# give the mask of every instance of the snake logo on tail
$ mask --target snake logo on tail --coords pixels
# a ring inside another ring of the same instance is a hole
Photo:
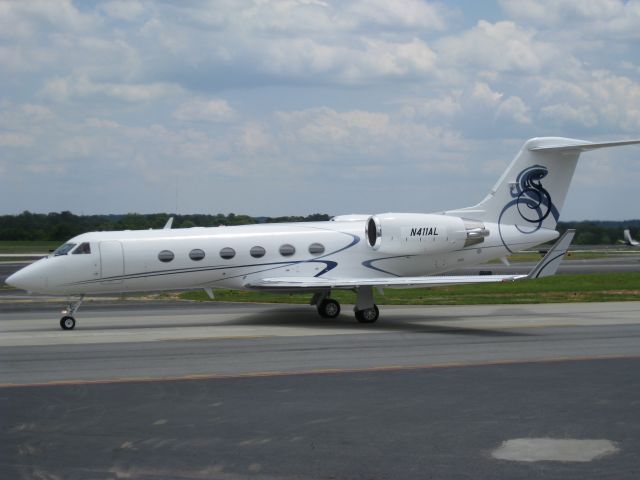
[[[542,184],[543,179],[548,175],[548,169],[540,165],[534,165],[523,170],[517,177],[516,182],[510,185],[510,195],[513,199],[504,206],[499,218],[499,227],[503,225],[502,218],[511,208],[516,208],[519,215],[526,223],[525,225],[516,223],[515,227],[523,234],[530,234],[540,229],[544,221],[551,215],[557,221],[559,217],[559,213],[552,200],[550,193],[546,190]],[[503,238],[503,244],[508,248],[506,244]]]

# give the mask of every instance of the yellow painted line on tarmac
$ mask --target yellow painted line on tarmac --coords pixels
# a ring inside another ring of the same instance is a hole
[[[640,359],[640,355],[601,355],[603,356],[549,357],[537,359],[498,360],[470,362],[453,362],[424,365],[398,365],[355,368],[316,369],[296,371],[264,371],[229,374],[216,373],[206,374],[194,374],[177,376],[139,377],[125,377],[109,379],[87,380],[83,379],[65,380],[59,380],[47,382],[31,383],[0,383],[0,388],[24,388],[35,387],[92,385],[139,383],[214,380],[280,377],[339,374],[388,372],[455,368],[468,367],[514,365],[572,362],[603,360],[619,360]]]

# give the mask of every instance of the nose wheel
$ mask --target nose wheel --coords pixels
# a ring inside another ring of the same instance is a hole
[[[60,325],[63,330],[70,330],[74,329],[76,323],[75,319],[71,316],[63,316],[60,321]]]
[[[77,302],[71,302],[70,299],[68,300],[67,307],[63,312],[63,316],[60,320],[60,327],[64,330],[71,330],[75,328],[76,322],[74,316],[77,311],[82,303],[85,295],[81,295]]]

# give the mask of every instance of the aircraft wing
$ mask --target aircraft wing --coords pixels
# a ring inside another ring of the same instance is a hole
[[[527,278],[541,278],[555,274],[575,234],[575,230],[567,230],[548,251],[546,255],[539,261],[529,274],[511,275],[463,275],[408,277],[358,278],[295,277],[280,277],[264,278],[245,285],[249,288],[271,290],[301,289],[318,290],[331,288],[342,289],[350,289],[362,286],[371,286],[389,288],[407,288],[435,286],[505,282],[509,282]]]
[[[345,289],[355,288],[359,286],[372,286],[388,288],[408,288],[432,286],[440,286],[475,283],[488,283],[506,281],[511,281],[527,277],[527,275],[476,275],[452,276],[395,277],[373,278],[326,278],[304,277],[283,277],[265,278],[246,286],[257,289],[324,289],[328,288]]]

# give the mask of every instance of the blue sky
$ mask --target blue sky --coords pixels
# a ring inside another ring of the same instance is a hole
[[[483,198],[527,138],[548,135],[600,140],[640,139],[640,1],[607,0],[523,0],[432,2],[413,0],[320,1],[312,0],[250,1],[0,1],[0,213],[67,211],[78,213],[166,212],[271,215],[330,213],[430,212],[474,204]],[[582,157],[561,218],[566,220],[639,218],[640,147],[629,147],[588,153]]]

